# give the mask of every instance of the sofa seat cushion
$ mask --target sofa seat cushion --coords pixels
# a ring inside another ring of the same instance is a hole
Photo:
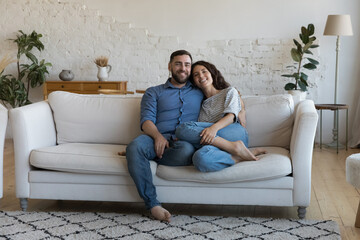
[[[31,165],[38,168],[58,171],[78,173],[110,174],[129,176],[127,168],[126,156],[119,156],[117,152],[125,151],[126,145],[95,144],[73,143],[68,143],[55,146],[41,148],[31,151],[30,160]],[[152,161],[151,166],[152,172],[155,173],[156,169],[156,163]]]
[[[292,173],[292,166],[290,158],[289,151],[283,148],[277,147],[263,147],[267,150],[267,154],[261,155],[259,156],[260,160],[256,161],[244,161],[217,172],[213,172],[203,173],[196,170],[194,166],[174,167],[159,165],[156,172],[156,175],[161,178],[172,181],[187,181],[209,183],[228,183],[250,181],[259,181],[287,176]]]

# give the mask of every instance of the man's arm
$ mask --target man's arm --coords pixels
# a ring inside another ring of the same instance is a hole
[[[154,147],[157,157],[162,158],[162,156],[166,147],[169,147],[169,143],[158,130],[155,124],[156,120],[158,99],[157,101],[157,90],[154,88],[148,88],[143,96],[141,103],[141,128],[143,132],[154,139]]]
[[[149,120],[146,120],[142,125],[142,129],[144,133],[148,135],[154,139],[154,147],[156,154],[158,158],[162,158],[165,148],[167,148],[169,147],[169,143],[159,131],[153,122]]]

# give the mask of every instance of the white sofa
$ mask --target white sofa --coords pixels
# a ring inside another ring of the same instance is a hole
[[[3,196],[3,160],[4,152],[3,154],[5,140],[5,136],[7,127],[8,117],[8,111],[0,102],[0,198],[4,197]]]
[[[142,202],[127,169],[127,163],[124,156],[119,156],[117,152],[125,150],[127,144],[141,133],[139,124],[141,96],[87,95],[82,95],[63,92],[50,93],[48,100],[10,110],[10,117],[13,133],[15,157],[16,187],[16,194],[24,211],[27,207],[27,199],[43,199],[109,201]],[[294,104],[290,95],[244,97],[247,114],[247,126],[249,134],[249,147],[264,146],[269,153],[261,156],[259,161],[243,162],[218,172],[206,173],[198,172],[193,166],[173,167],[158,165],[152,161],[151,166],[154,184],[157,186],[158,200],[164,203],[184,203],[207,204],[284,206],[297,206],[299,217],[303,218],[310,202],[311,182],[311,169],[313,145],[318,116],[312,100],[305,100],[298,105],[294,114]]]

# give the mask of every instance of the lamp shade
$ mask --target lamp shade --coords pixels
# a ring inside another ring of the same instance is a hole
[[[350,36],[353,35],[352,26],[351,22],[350,15],[328,15],[328,16],[324,32],[324,35],[346,36]]]

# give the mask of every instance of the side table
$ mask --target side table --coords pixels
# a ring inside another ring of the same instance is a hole
[[[136,93],[144,94],[146,91],[147,90],[138,90],[137,88]]]
[[[43,88],[44,98],[46,100],[49,94],[54,91],[64,91],[82,94],[99,94],[98,90],[105,89],[117,90],[123,94],[127,94],[127,81],[46,81]]]
[[[336,130],[338,133],[339,127],[339,110],[346,110],[346,150],[348,150],[348,105],[346,104],[315,104],[315,108],[318,110],[320,110],[320,150],[322,147],[322,110],[327,110],[336,111]],[[337,141],[336,139],[337,145],[337,152],[338,154],[339,144],[339,138],[337,135]]]
[[[132,91],[121,90],[109,89],[98,89],[98,93],[102,94],[115,95],[119,95],[134,94],[134,92]]]

